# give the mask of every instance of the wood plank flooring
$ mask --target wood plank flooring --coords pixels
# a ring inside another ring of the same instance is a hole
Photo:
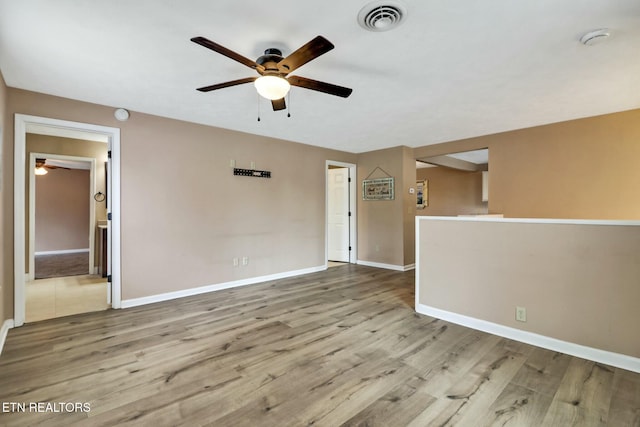
[[[89,252],[57,254],[36,255],[34,259],[35,265],[35,270],[34,275],[36,279],[42,279],[58,277],[63,277],[79,275],[86,275],[90,274],[89,267]]]
[[[313,274],[124,310],[112,310],[43,321],[10,330],[0,362],[0,402],[26,403],[28,410],[0,413],[0,426],[119,426],[123,425],[158,426],[561,426],[640,426],[640,374],[572,357],[459,326],[414,313],[414,274],[347,265]],[[89,403],[90,412],[28,412],[30,402]]]

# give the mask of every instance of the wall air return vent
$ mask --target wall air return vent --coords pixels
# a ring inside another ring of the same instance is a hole
[[[406,9],[400,2],[388,0],[384,1],[376,1],[368,4],[358,13],[358,22],[360,26],[369,31],[381,32],[390,30],[398,26],[406,16]]]

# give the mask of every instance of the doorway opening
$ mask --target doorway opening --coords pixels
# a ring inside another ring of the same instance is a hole
[[[29,180],[29,230],[28,234],[29,262],[28,273],[30,281],[54,277],[95,274],[95,235],[96,223],[99,217],[106,217],[105,212],[100,212],[100,206],[93,199],[96,189],[96,158],[70,156],[30,151]],[[103,156],[107,156],[106,143]],[[101,180],[104,187],[104,173]]]
[[[89,187],[85,197],[93,202],[94,209],[90,210],[87,241],[84,248],[76,248],[89,251],[87,270],[89,274],[77,277],[88,277],[97,273],[96,268],[100,261],[97,255],[97,238],[103,235],[98,230],[95,204],[101,201],[103,214],[107,216],[101,225],[106,230],[104,234],[106,242],[106,262],[101,263],[106,272],[107,285],[102,304],[116,308],[120,308],[120,173],[119,155],[120,151],[120,130],[116,128],[20,114],[15,114],[14,200],[14,326],[20,326],[25,322],[26,302],[26,284],[35,280],[35,253],[38,246],[35,239],[38,234],[35,227],[35,195],[37,194],[34,172],[37,160],[50,158],[50,166],[64,168],[70,165],[88,163],[91,177]],[[81,155],[75,156],[49,150],[28,148],[28,135],[40,135],[66,139],[65,146],[71,145],[80,150]],[[110,159],[105,163],[106,157],[97,161],[96,156],[85,153],[89,141],[98,141],[105,147]],[[95,180],[97,168],[102,168],[101,164],[105,164],[101,189],[97,189]],[[96,282],[104,282],[103,277],[95,276]],[[57,157],[58,166],[51,163]],[[87,285],[86,279],[80,284]]]
[[[96,163],[103,164],[107,158],[107,144],[100,141],[87,141],[27,132],[27,151],[29,155],[28,218],[28,278],[25,291],[25,323],[82,313],[109,309],[107,278],[97,274],[103,263],[97,258],[96,243],[101,236],[96,237],[97,223],[106,220],[106,206],[101,197],[95,197],[105,189],[106,177],[104,168],[96,168]],[[89,157],[70,156],[50,153],[57,151],[78,151],[80,144]],[[34,148],[47,150],[47,152],[34,152]]]
[[[326,166],[326,239],[325,250],[327,266],[334,266],[338,263],[356,263],[357,252],[356,247],[356,168],[355,164],[332,161],[327,161]]]
[[[416,178],[418,185],[422,184],[423,190],[423,199],[417,205],[416,215],[447,216],[477,216],[489,214],[488,189],[489,148],[483,148],[469,151],[453,153],[417,159],[416,164]]]

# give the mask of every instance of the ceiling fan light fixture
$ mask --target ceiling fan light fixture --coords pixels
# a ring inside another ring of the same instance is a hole
[[[41,176],[44,175],[45,175],[49,172],[43,167],[36,167],[34,172],[36,176],[37,175]]]
[[[273,75],[264,75],[255,80],[254,84],[259,94],[263,97],[270,100],[276,100],[284,98],[290,90],[291,85],[285,78]]]

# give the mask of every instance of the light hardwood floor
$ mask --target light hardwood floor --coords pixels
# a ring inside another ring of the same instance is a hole
[[[0,362],[0,402],[88,402],[89,413],[0,413],[0,425],[174,426],[465,426],[640,426],[640,374],[564,355],[437,320],[414,313],[413,272],[402,273],[359,266],[347,265],[314,274],[124,310],[111,310],[44,321],[10,330]]]
[[[40,279],[26,283],[25,288],[26,301],[25,306],[25,322],[32,322],[75,314],[104,310],[108,309],[107,298],[107,279],[97,275],[74,276]]]

